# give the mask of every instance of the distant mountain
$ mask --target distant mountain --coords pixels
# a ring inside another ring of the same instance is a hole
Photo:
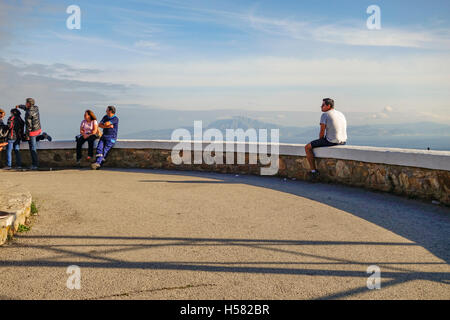
[[[450,150],[450,125],[427,122],[421,122],[417,123],[368,125],[348,127],[349,144],[392,147],[413,148],[425,149],[429,147],[433,149]],[[251,128],[257,129],[279,129],[280,137],[280,142],[289,143],[306,143],[318,138],[319,130],[319,125],[306,127],[296,127],[282,126],[268,122],[264,122],[246,117],[237,116],[229,118],[216,120],[203,127],[204,131],[211,128],[219,129],[225,137],[225,129],[236,129],[240,128],[245,131]],[[162,129],[160,130],[147,130],[122,136],[123,139],[159,139],[170,140],[173,129]],[[183,127],[186,129],[193,135],[193,127]]]
[[[274,129],[282,127],[285,127],[271,123],[264,122],[246,117],[238,116],[225,119],[221,119],[214,121],[207,125],[207,129],[211,128],[215,128],[224,131],[227,129],[236,129],[240,128],[244,130],[247,130],[251,128],[258,130],[259,129]]]

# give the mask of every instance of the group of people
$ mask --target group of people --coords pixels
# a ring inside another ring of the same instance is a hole
[[[6,125],[4,124],[5,112],[0,108],[0,150],[7,147],[7,169],[12,169],[12,149],[15,153],[17,167],[21,168],[20,141],[28,141],[32,162],[31,169],[36,170],[38,166],[37,141],[45,139],[51,141],[51,137],[41,130],[39,111],[33,98],[28,98],[25,105],[18,105],[12,109]],[[80,126],[80,134],[76,136],[76,163],[80,166],[82,157],[82,146],[88,141],[88,153],[87,160],[91,160],[94,156],[94,142],[98,139],[95,161],[91,164],[91,168],[95,170],[102,166],[108,154],[115,144],[117,139],[119,120],[116,115],[116,107],[108,106],[106,110],[106,115],[98,122],[93,110],[86,110]],[[324,98],[321,107],[322,115],[320,121],[320,128],[319,139],[313,141],[305,146],[305,152],[311,169],[310,174],[314,179],[320,175],[315,165],[313,148],[326,147],[346,144],[347,138],[347,124],[345,116],[334,108],[334,100],[330,98]],[[21,119],[20,109],[25,110],[25,121]],[[102,134],[99,128],[104,129]]]
[[[10,111],[10,115],[6,122],[4,121],[6,114],[4,110],[0,108],[0,151],[6,148],[6,170],[12,169],[12,163],[13,149],[15,156],[16,168],[22,169],[22,162],[20,152],[20,145],[22,141],[28,141],[31,158],[31,170],[37,170],[39,165],[37,149],[37,142],[46,139],[52,142],[52,138],[46,133],[42,132],[40,120],[39,109],[33,98],[26,98],[26,105],[18,105]],[[87,160],[94,159],[94,144],[95,140],[99,139],[96,152],[95,159],[90,167],[95,170],[102,166],[108,154],[115,144],[117,139],[119,120],[116,115],[116,108],[113,106],[108,106],[106,110],[106,114],[98,124],[97,119],[92,110],[86,110],[84,114],[84,119],[81,123],[80,128],[80,133],[76,137],[76,161],[77,165],[81,165],[82,153],[82,146],[88,141],[88,153]],[[25,110],[25,115],[24,120],[22,119],[20,109]],[[103,133],[100,132],[99,128],[103,129]]]
[[[95,157],[95,161],[91,164],[91,168],[95,170],[101,167],[105,161],[106,157],[114,146],[117,140],[119,123],[119,119],[116,115],[116,108],[113,106],[108,106],[106,110],[106,115],[104,115],[99,124],[93,110],[86,110],[84,114],[84,119],[81,123],[80,128],[80,134],[75,137],[77,142],[76,146],[77,152],[76,161],[78,166],[80,165],[82,157],[82,147],[85,142],[88,142],[88,155],[86,159],[89,161],[93,158],[94,141],[99,139]],[[99,128],[103,129],[102,134],[99,129]]]
[[[36,170],[38,167],[37,142],[46,139],[50,141],[53,139],[46,133],[42,132],[40,120],[39,109],[32,98],[28,98],[25,105],[18,105],[14,108],[10,110],[10,116],[5,125],[4,120],[6,114],[4,110],[0,108],[0,150],[7,148],[7,165],[6,169],[12,169],[12,151],[14,150],[16,158],[16,164],[18,168],[21,168],[22,164],[20,153],[20,145],[21,141],[28,141],[32,162],[31,169]],[[21,113],[19,109],[25,110],[25,121],[21,117]]]

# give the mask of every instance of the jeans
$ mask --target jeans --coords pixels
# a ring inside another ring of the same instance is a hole
[[[19,167],[21,167],[22,163],[21,164],[20,145],[20,139],[16,139],[18,140],[8,140],[7,153],[7,165],[8,167],[12,167],[12,150],[14,149],[16,160],[16,165]]]
[[[95,135],[91,135],[86,139],[82,136],[81,136],[77,139],[77,143],[76,147],[77,151],[77,161],[82,159],[82,147],[83,145],[87,140],[88,144],[88,155],[89,157],[93,157],[93,153],[94,143],[97,138]]]
[[[106,138],[102,136],[99,141],[97,147],[97,153],[96,158],[97,156],[96,163],[97,163],[101,165],[102,163],[105,159],[110,151],[113,147],[115,143],[115,140]]]
[[[32,136],[34,137],[29,137],[29,138],[28,142],[31,156],[32,162],[32,166],[34,167],[38,167],[38,160],[37,147],[37,143],[36,136]]]

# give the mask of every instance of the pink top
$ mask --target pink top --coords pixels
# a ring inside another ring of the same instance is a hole
[[[86,135],[87,134],[91,134],[94,129],[94,126],[97,125],[97,121],[95,120],[88,122],[85,120],[84,119],[81,123],[81,129],[83,129]]]

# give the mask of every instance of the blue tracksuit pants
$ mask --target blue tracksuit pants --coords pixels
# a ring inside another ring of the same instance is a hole
[[[96,153],[97,160],[96,158],[96,163],[100,164],[104,161],[108,154],[115,144],[116,140],[115,139],[111,139],[107,137],[102,136],[99,141],[97,147]]]

